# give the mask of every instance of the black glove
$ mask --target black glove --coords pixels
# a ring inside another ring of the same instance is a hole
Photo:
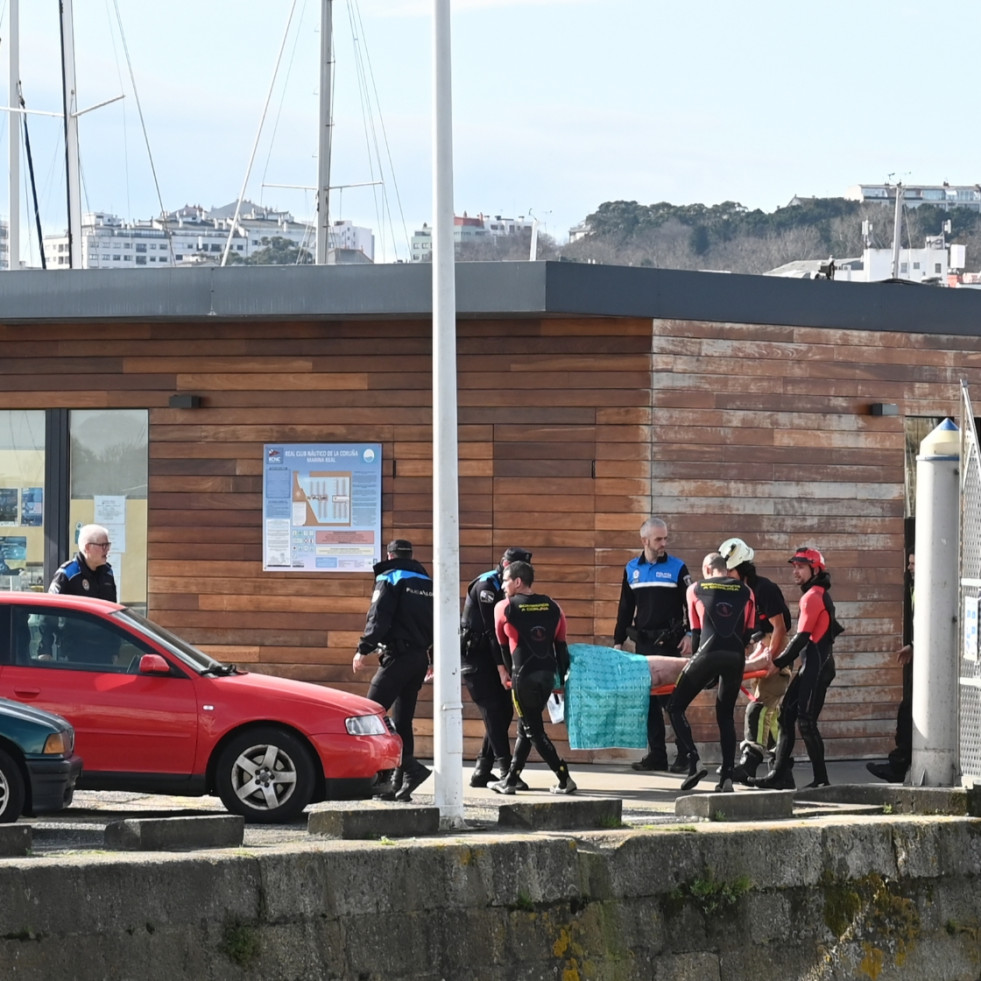
[[[790,666],[804,650],[810,640],[810,632],[804,631],[797,633],[782,653],[777,657],[773,659],[773,664],[778,668],[782,668]]]
[[[559,676],[564,683],[569,671],[571,662],[567,643],[563,641],[555,641],[554,646],[556,655],[557,667]]]

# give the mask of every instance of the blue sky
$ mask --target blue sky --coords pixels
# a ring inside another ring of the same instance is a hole
[[[955,0],[936,10],[902,0],[810,5],[762,0],[745,4],[714,0],[689,5],[658,0],[452,0],[455,198],[457,212],[536,216],[557,240],[605,200],[712,204],[731,199],[771,212],[795,195],[835,196],[857,182],[973,183],[980,179],[979,135],[966,110],[974,91],[974,41],[981,14],[969,0]],[[312,219],[313,193],[261,185],[312,185],[316,179],[320,0],[297,0],[290,31],[285,31],[293,0],[74,0],[79,105],[84,108],[126,92],[123,102],[86,114],[79,123],[86,210],[111,211],[125,218],[147,218],[160,210],[116,15],[120,18],[164,207],[225,204],[235,200],[243,183],[284,34],[286,45],[246,196]],[[357,184],[384,176],[386,205],[377,188],[349,188],[332,195],[331,216],[371,225],[379,237],[379,258],[404,257],[406,236],[431,216],[431,0],[334,0],[336,75],[332,184]],[[57,0],[21,0],[21,76],[29,109],[61,110]],[[29,121],[43,218],[48,231],[65,226],[60,120],[35,115]],[[365,117],[358,90],[355,50],[370,59],[373,112]],[[8,0],[0,0],[0,90],[7,91]],[[8,122],[0,118],[1,157],[6,162]],[[383,163],[365,148],[372,126]],[[7,181],[0,189],[0,214],[9,212]]]

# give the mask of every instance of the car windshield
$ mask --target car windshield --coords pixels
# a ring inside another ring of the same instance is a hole
[[[234,666],[224,664],[186,642],[165,628],[149,620],[131,608],[124,608],[113,613],[112,618],[134,625],[142,632],[148,634],[159,644],[164,647],[184,664],[201,674],[230,674],[236,671]]]

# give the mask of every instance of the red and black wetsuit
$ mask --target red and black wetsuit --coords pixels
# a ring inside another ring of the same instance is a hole
[[[694,655],[685,667],[668,702],[668,710],[679,749],[688,755],[690,772],[696,772],[698,755],[684,711],[697,694],[715,678],[719,679],[716,702],[716,717],[719,730],[722,759],[721,780],[731,779],[735,760],[736,740],[734,708],[742,679],[745,661],[745,649],[755,624],[755,601],[752,591],[740,580],[726,576],[718,576],[691,585],[687,591],[688,613],[693,633],[693,646],[697,644]]]
[[[823,741],[817,723],[828,689],[836,674],[835,664],[832,651],[833,635],[830,628],[834,620],[835,610],[828,591],[831,585],[830,576],[822,571],[802,586],[797,633],[781,656],[773,661],[779,666],[790,665],[798,655],[803,659],[800,669],[791,681],[782,701],[779,719],[780,734],[777,744],[773,773],[784,775],[793,767],[793,751],[795,739],[795,725],[799,727],[813,769],[815,786],[828,783]]]
[[[501,600],[495,608],[496,637],[500,645],[501,662],[510,670],[513,702],[518,716],[518,724],[511,772],[520,773],[526,762],[533,746],[551,769],[564,780],[567,771],[544,727],[542,715],[554,686],[559,663],[556,650],[557,643],[565,650],[566,622],[562,609],[548,595],[515,593],[510,599]]]

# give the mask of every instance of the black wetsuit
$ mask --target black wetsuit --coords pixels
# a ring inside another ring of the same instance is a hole
[[[755,605],[752,590],[738,579],[720,575],[692,585],[688,591],[688,608],[693,631],[693,644],[699,644],[692,658],[685,667],[668,702],[668,710],[680,750],[687,754],[691,772],[695,772],[698,755],[684,711],[698,693],[715,678],[719,679],[716,702],[716,717],[719,730],[722,759],[721,780],[731,779],[735,760],[736,740],[734,708],[741,684],[745,662],[745,649],[755,622]]]
[[[500,567],[482,574],[469,584],[461,620],[461,674],[471,698],[481,715],[485,732],[477,761],[478,769],[489,769],[492,762],[497,760],[504,772],[509,768],[511,761],[509,729],[514,715],[514,706],[510,694],[502,684],[498,668],[498,646],[496,641],[494,613],[496,605],[504,596],[501,580],[502,571]]]

